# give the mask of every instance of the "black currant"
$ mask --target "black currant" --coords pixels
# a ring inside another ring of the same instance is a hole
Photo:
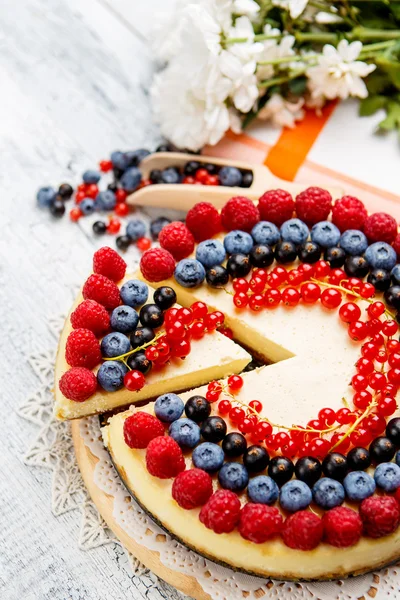
[[[369,264],[367,260],[362,256],[348,256],[345,261],[344,265],[344,269],[348,277],[357,277],[361,279],[365,277],[369,271]]]
[[[61,218],[64,214],[66,209],[65,210],[65,205],[62,199],[57,197],[56,198],[52,204],[50,204],[49,210],[53,217],[57,218]]]
[[[145,375],[145,374],[149,373],[152,367],[152,362],[146,358],[145,351],[138,351],[137,353],[130,355],[127,361],[128,366],[133,370],[137,370],[141,372]]]
[[[396,310],[400,310],[400,286],[391,286],[385,291],[384,296],[385,299],[388,305],[395,308]]]
[[[188,399],[185,405],[185,412],[186,416],[197,423],[204,421],[209,417],[211,410],[211,406],[209,402],[203,397],[199,395],[195,395]]]
[[[102,221],[95,221],[92,226],[93,232],[97,235],[101,235],[106,233],[107,229],[106,223]]]
[[[159,234],[163,228],[171,222],[167,217],[160,217],[150,222],[150,230],[151,236],[153,240],[157,240],[159,235]]]
[[[254,246],[250,252],[250,258],[251,264],[255,267],[263,268],[269,266],[273,263],[274,259],[274,252],[270,246],[266,245],[259,244]]]
[[[122,176],[124,172],[125,171],[116,167],[113,167],[113,173],[115,182],[119,181],[119,180]]]
[[[163,312],[160,307],[155,304],[146,304],[140,309],[139,318],[140,321],[143,326],[146,327],[156,328],[161,326],[164,322],[164,317]]]
[[[204,439],[209,442],[218,443],[223,440],[226,434],[227,430],[227,426],[225,422],[221,417],[217,416],[211,416],[206,419],[203,423],[201,427],[201,434]]]
[[[342,481],[348,472],[348,468],[346,456],[340,453],[336,452],[332,452],[325,457],[322,464],[322,469],[325,476],[330,477],[335,480]]]
[[[208,284],[212,287],[219,288],[224,287],[228,283],[229,279],[229,274],[227,269],[220,265],[215,266],[210,268],[206,271],[206,280]]]
[[[132,240],[126,235],[121,235],[116,238],[116,243],[117,247],[121,250],[127,250],[128,248],[131,244]]]
[[[316,483],[320,477],[322,473],[322,468],[321,464],[319,460],[313,457],[309,457],[302,457],[296,462],[295,469],[295,474],[296,478],[304,482],[311,487]]]
[[[400,447],[400,419],[398,416],[397,418],[393,418],[387,423],[386,430],[386,435],[396,447]]]
[[[242,180],[241,187],[246,188],[252,187],[251,186],[253,182],[253,172],[251,171],[242,171]]]
[[[222,443],[222,448],[226,456],[234,458],[243,455],[247,447],[247,442],[245,437],[241,434],[237,432],[233,432],[226,435]]]
[[[297,257],[297,250],[295,244],[289,241],[283,241],[278,243],[275,247],[274,255],[277,262],[281,264],[287,264],[293,262]]]
[[[347,455],[347,463],[350,470],[364,470],[368,468],[371,463],[371,459],[369,451],[365,448],[361,447],[354,447]]]
[[[252,267],[249,255],[239,254],[232,254],[229,258],[227,262],[226,268],[229,274],[233,278],[246,277],[250,271]]]
[[[312,264],[316,262],[320,259],[322,250],[320,246],[314,242],[310,241],[306,241],[298,247],[298,257],[301,262],[306,263]]]
[[[173,148],[171,144],[166,143],[162,143],[156,148],[156,152],[172,152],[173,150]]]
[[[154,330],[149,327],[139,327],[131,334],[130,339],[131,345],[133,349],[140,347],[146,344],[154,339],[155,335]]]
[[[337,268],[341,268],[344,264],[346,257],[346,252],[342,248],[338,247],[332,247],[326,249],[324,255],[324,259],[329,263],[331,268],[335,269]]]
[[[113,192],[114,193],[116,193],[118,189],[118,187],[116,183],[111,183],[107,185],[107,189]]]
[[[246,450],[243,457],[243,463],[249,473],[258,473],[264,470],[267,466],[269,462],[269,455],[267,451],[262,447],[257,445],[253,445]]]
[[[389,438],[381,436],[376,438],[371,444],[369,448],[370,455],[372,460],[377,463],[387,462],[391,461],[396,451],[395,445],[393,443]]]
[[[192,161],[187,162],[184,168],[184,174],[187,176],[193,176],[200,167],[201,166],[199,162],[194,160]]]
[[[206,164],[205,163],[204,167],[207,171],[209,174],[214,175],[218,173],[219,169],[219,168],[217,165],[210,163]]]
[[[74,190],[71,185],[67,183],[64,183],[59,186],[58,193],[58,195],[64,200],[68,200],[72,197]]]
[[[378,268],[373,270],[368,274],[367,281],[370,283],[379,291],[385,291],[389,288],[391,283],[391,279],[390,272],[383,269]]]
[[[269,464],[268,469],[268,475],[276,482],[278,486],[281,486],[292,478],[294,471],[294,467],[293,462],[289,459],[283,456],[277,456],[272,458]]]
[[[162,182],[162,171],[159,169],[154,169],[150,171],[149,176],[150,181],[154,184],[157,184]]]
[[[177,299],[175,291],[171,287],[167,286],[163,286],[156,289],[153,295],[153,298],[156,305],[163,310],[166,310],[171,307],[175,304]]]

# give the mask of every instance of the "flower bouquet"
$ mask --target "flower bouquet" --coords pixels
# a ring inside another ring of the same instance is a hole
[[[320,110],[328,100],[360,97],[360,115],[370,115],[380,109],[386,110],[386,116],[378,126],[383,130],[400,129],[400,2],[377,1],[275,0],[178,0],[175,12],[160,20],[154,35],[154,50],[163,67],[154,78],[151,94],[155,116],[164,135],[179,148],[197,150],[206,144],[216,144],[229,128],[238,133],[256,117],[280,126],[292,127],[304,117],[304,107]]]

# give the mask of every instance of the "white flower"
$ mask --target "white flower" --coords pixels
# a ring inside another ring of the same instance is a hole
[[[178,52],[180,45],[180,37],[185,21],[183,14],[183,10],[187,5],[187,0],[177,0],[174,10],[166,12],[156,13],[155,19],[153,23],[151,34],[151,47],[155,58],[161,61],[168,61]]]
[[[315,16],[315,22],[319,24],[334,24],[343,23],[343,18],[336,14],[334,14],[334,10],[332,6],[332,12],[326,12],[322,11],[317,13]]]
[[[289,11],[290,15],[293,19],[297,19],[303,12],[308,4],[308,0],[273,0],[273,5],[278,6],[288,11]]]
[[[259,62],[268,61],[273,61],[278,59],[290,57],[295,55],[295,51],[292,49],[295,42],[294,36],[288,35],[284,35],[278,44],[278,40],[271,39],[264,42],[264,51],[259,55],[258,60]],[[257,71],[257,76],[259,81],[267,80],[274,75],[274,65],[259,65]],[[279,36],[281,32],[277,29],[273,29],[268,26],[270,29],[264,28],[264,33],[271,36],[275,35]]]
[[[260,6],[253,0],[234,0],[233,5],[233,11],[235,14],[247,16],[251,18],[256,16],[260,10]]]
[[[309,79],[309,87],[313,97],[324,96],[329,99],[340,98],[345,99],[351,96],[363,98],[367,97],[368,93],[366,86],[362,79],[372,72],[376,67],[375,65],[369,65],[365,62],[356,60],[358,57],[362,48],[362,43],[358,41],[350,43],[346,40],[341,40],[336,48],[331,45],[325,45],[322,54],[318,56],[318,65],[309,67],[306,74]]]
[[[295,126],[295,122],[303,119],[304,115],[302,108],[304,101],[302,98],[295,103],[287,101],[279,94],[273,94],[264,107],[258,112],[258,117],[264,120],[270,120],[272,124],[281,127],[287,127],[292,128]]]

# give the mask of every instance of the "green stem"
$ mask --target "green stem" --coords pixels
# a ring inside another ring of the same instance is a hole
[[[116,357],[113,357],[109,358],[103,357],[104,362],[105,361],[120,361],[126,364],[126,358],[148,347],[149,346],[154,344],[157,340],[158,339],[164,335],[165,335],[165,331],[159,331],[152,340],[134,349]]]
[[[283,35],[281,34],[276,35],[266,34],[258,34],[254,36],[254,41],[259,41],[274,40],[274,39],[278,40],[282,39]],[[238,43],[244,43],[249,41],[249,38],[245,37],[241,37],[243,38],[231,38],[225,39],[223,43],[224,45],[228,45]]]
[[[291,75],[286,76],[278,77],[260,82],[257,86],[264,89],[267,89],[276,85],[281,85],[279,84],[285,83],[296,78],[301,75],[305,73],[305,69],[301,69],[292,73]]]
[[[297,55],[293,56],[288,56],[270,60],[262,61],[260,61],[256,64],[261,65],[277,65],[285,63],[295,62],[302,61],[307,62],[305,61],[315,60],[315,56],[309,56],[305,57],[301,56],[295,56]]]
[[[295,32],[296,41],[300,43],[307,42],[329,43],[336,44],[343,38],[351,41],[358,40],[362,42],[374,41],[395,40],[400,39],[400,30],[387,30],[369,29],[361,27],[356,27],[350,32],[339,34],[327,32],[313,33],[315,32]]]
[[[386,40],[388,41],[379,42],[366,45],[363,47],[360,53],[360,56],[363,56],[365,52],[365,54],[369,54],[370,52],[374,53],[374,52],[389,48],[395,44],[397,42],[394,40]]]

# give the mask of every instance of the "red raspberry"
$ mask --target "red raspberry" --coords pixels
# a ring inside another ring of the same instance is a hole
[[[65,357],[68,364],[73,367],[85,367],[89,369],[92,369],[101,362],[102,356],[101,357],[100,345],[96,337],[93,332],[87,329],[80,328],[72,331],[68,336],[66,344]]]
[[[208,239],[212,237],[221,231],[221,218],[219,212],[211,203],[205,202],[201,202],[194,205],[188,212],[186,216],[186,225],[193,235],[196,241],[199,242]]]
[[[145,279],[151,282],[158,282],[169,278],[173,275],[175,268],[175,261],[172,255],[167,250],[160,248],[151,248],[143,253],[140,262],[140,269]]]
[[[286,221],[292,218],[295,206],[295,204],[291,194],[284,190],[280,189],[266,191],[259,199],[258,208],[260,213],[261,219],[271,222],[278,226],[280,226]]]
[[[204,505],[209,499],[213,492],[212,480],[209,474],[200,469],[194,468],[182,472],[174,480],[172,488],[172,496],[179,506],[188,510]]]
[[[139,411],[125,419],[123,429],[125,443],[131,448],[138,448],[143,449],[147,447],[151,440],[159,436],[163,436],[165,432],[163,424],[154,416],[148,413],[141,411]]]
[[[283,527],[282,536],[284,543],[291,548],[301,550],[311,550],[317,547],[322,538],[323,532],[323,527],[322,520],[315,514],[309,511],[303,510],[293,514],[286,519]]]
[[[327,219],[331,210],[332,200],[331,194],[329,192],[318,187],[310,187],[296,196],[296,213],[297,217],[309,225],[313,225],[319,222]]]
[[[388,496],[372,496],[362,501],[360,508],[360,515],[363,523],[364,533],[373,538],[377,538],[391,534],[397,529],[400,521],[400,508],[395,498]]]
[[[82,292],[84,299],[89,299],[94,300],[105,307],[107,309],[115,309],[120,303],[120,293],[118,288],[115,283],[103,275],[99,274],[92,274],[84,284]]]
[[[93,258],[93,270],[95,273],[99,273],[107,277],[113,281],[119,281],[124,277],[126,270],[127,264],[116,251],[109,247],[105,246],[95,252]]]
[[[258,504],[248,503],[241,509],[240,519],[238,528],[241,536],[245,539],[257,543],[263,543],[275,535],[281,532],[283,524],[283,519],[281,514],[277,508],[267,506],[263,504]]]
[[[86,400],[95,393],[97,386],[97,379],[94,373],[88,369],[81,367],[73,367],[62,375],[59,382],[59,389],[66,398],[78,402],[82,402]]]
[[[344,196],[335,202],[332,211],[332,221],[342,232],[351,229],[362,230],[366,219],[368,215],[368,213],[363,203],[358,199],[352,196]]]
[[[147,469],[151,475],[163,479],[167,479],[175,477],[186,468],[185,461],[181,449],[175,440],[167,436],[158,436],[150,441],[147,448],[146,455],[146,463]]]
[[[397,235],[392,245],[397,254],[397,258],[400,259],[400,234],[397,234]]]
[[[355,545],[359,540],[361,536],[363,527],[361,518],[358,513],[350,508],[340,506],[327,511],[323,516],[322,521],[324,528],[324,533],[325,541],[331,545],[340,548]]]
[[[239,521],[241,506],[238,496],[233,492],[229,490],[219,490],[212,495],[201,510],[199,517],[200,521],[209,529],[213,530],[216,534],[231,533]]]
[[[194,237],[184,223],[178,221],[174,221],[164,227],[159,234],[159,240],[160,246],[172,254],[175,260],[180,260],[189,256],[194,251]]]
[[[397,222],[392,216],[386,213],[381,212],[379,213],[375,213],[368,216],[364,224],[364,232],[370,242],[386,242],[390,244],[394,241],[397,235]]]
[[[258,209],[250,199],[238,196],[230,199],[221,210],[221,219],[222,225],[226,231],[236,230],[240,230],[249,232],[260,219],[260,214]]]
[[[95,335],[99,336],[107,332],[110,326],[110,318],[108,313],[105,308],[96,301],[88,299],[80,303],[75,310],[71,313],[70,318],[71,324],[74,329],[82,328],[91,330]]]

